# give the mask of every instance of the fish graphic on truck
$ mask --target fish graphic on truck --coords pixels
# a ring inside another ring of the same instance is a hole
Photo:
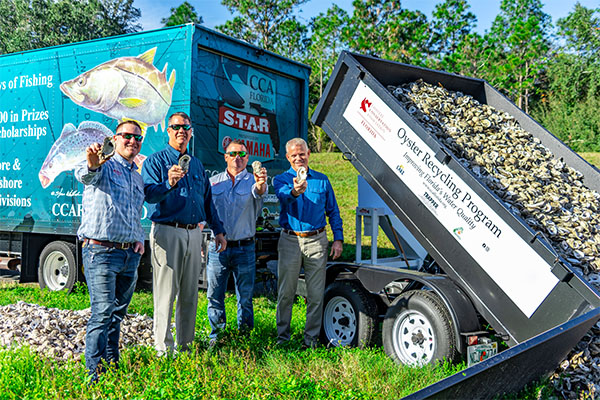
[[[86,157],[86,150],[92,143],[102,143],[106,137],[113,137],[112,131],[102,124],[94,121],[84,121],[76,128],[72,123],[67,123],[63,128],[61,135],[55,142],[51,148],[39,172],[39,179],[43,188],[47,188],[55,179],[60,173],[74,169],[76,165],[84,161]]]
[[[136,120],[145,131],[147,126],[153,126],[156,131],[159,124],[164,131],[166,116],[171,104],[176,74],[174,68],[166,81],[167,63],[165,63],[163,70],[159,71],[153,64],[156,48],[155,47],[136,57],[121,57],[113,59],[97,66],[73,79],[61,83],[60,88],[62,92],[77,104],[84,107],[120,121],[127,120]]]

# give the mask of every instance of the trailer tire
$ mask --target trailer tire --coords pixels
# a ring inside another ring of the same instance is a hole
[[[41,289],[47,288],[52,291],[65,290],[69,293],[73,288],[74,284],[77,280],[78,276],[78,267],[76,261],[76,245],[63,241],[53,241],[46,245],[40,254],[38,272],[38,281]]]
[[[385,352],[396,362],[400,364],[420,366],[426,364],[433,364],[443,360],[453,361],[457,357],[458,353],[455,334],[449,312],[438,296],[432,292],[421,290],[414,290],[404,293],[399,301],[388,309],[382,326],[382,339]]]
[[[363,348],[372,344],[376,336],[377,326],[377,306],[371,295],[358,284],[351,281],[335,281],[327,287],[324,297],[323,316],[321,334],[321,341],[325,344],[331,346],[346,346]]]

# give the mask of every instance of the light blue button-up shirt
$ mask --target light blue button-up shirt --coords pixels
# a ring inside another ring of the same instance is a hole
[[[137,171],[137,167],[134,163],[130,163],[117,153],[96,171],[89,171],[86,162],[79,165],[75,172],[76,179],[85,185],[83,196],[83,212],[80,226],[78,230],[78,237],[82,240],[86,238],[104,241],[121,242],[144,242],[144,233],[141,223],[144,199],[144,189],[142,177]]]
[[[213,202],[227,234],[227,239],[232,241],[244,239],[254,236],[256,231],[256,220],[258,215],[261,210],[264,195],[258,195],[256,188],[254,175],[245,170],[235,176],[235,182],[233,182],[226,170],[210,178],[210,182],[212,186],[212,194]]]

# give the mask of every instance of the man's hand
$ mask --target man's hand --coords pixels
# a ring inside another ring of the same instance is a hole
[[[262,167],[259,174],[254,174],[254,176],[256,184],[256,190],[259,195],[261,195],[265,193],[267,187],[266,183],[267,179],[267,172],[266,168]]]
[[[183,170],[179,165],[173,165],[168,171],[168,181],[170,186],[173,187],[184,177],[186,173]]]
[[[330,256],[333,256],[332,259],[336,259],[341,256],[343,249],[343,245],[341,240],[337,240],[333,242],[332,247],[330,252]]]
[[[134,252],[136,253],[140,253],[138,254],[143,255],[145,251],[144,243],[142,242],[136,242],[134,246]]]
[[[304,193],[307,187],[307,180],[305,180],[301,183],[300,184],[297,182],[297,178],[293,178],[293,188],[291,192],[292,196],[297,197],[303,193]]]
[[[101,145],[98,143],[92,143],[86,150],[86,155],[88,170],[95,171],[104,163],[100,162],[100,158],[99,153],[100,155]]]
[[[216,235],[215,236],[215,248],[217,252],[218,253],[219,253],[225,250],[227,246],[227,242],[223,234],[221,233]]]

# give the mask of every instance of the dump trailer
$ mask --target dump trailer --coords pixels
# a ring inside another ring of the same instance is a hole
[[[70,289],[81,276],[80,244],[76,236],[81,216],[83,187],[74,177],[74,166],[85,160],[85,147],[111,135],[119,121],[130,119],[138,121],[144,127],[145,135],[141,153],[135,161],[140,167],[147,156],[165,147],[168,140],[166,130],[167,116],[180,110],[191,116],[194,131],[188,150],[202,161],[209,176],[225,170],[224,147],[235,138],[244,140],[250,154],[249,162],[261,161],[271,177],[288,168],[284,146],[286,141],[295,137],[307,138],[307,123],[309,67],[200,26],[190,24],[180,26],[112,37],[0,56],[0,254],[3,268],[20,269],[20,282],[36,281],[51,290]],[[278,216],[277,200],[271,189],[259,218],[257,237],[257,254],[261,265],[276,256],[276,232],[272,228]],[[149,279],[149,251],[148,247],[140,271],[140,282]],[[148,234],[152,206],[145,203],[142,224]]]
[[[343,51],[311,120],[322,127],[361,175],[357,221],[357,247],[363,232],[375,241],[380,225],[401,254],[391,261],[376,259],[377,246],[373,246],[371,260],[362,260],[359,248],[356,263],[328,263],[322,334],[323,341],[331,345],[366,345],[377,342],[379,329],[386,353],[399,363],[419,364],[470,357],[469,364],[486,359],[498,351],[498,341],[512,348],[527,343],[520,348],[544,348],[536,345],[548,341],[548,332],[552,332],[551,343],[561,343],[553,357],[537,357],[539,365],[513,378],[515,385],[538,377],[531,374],[551,371],[597,320],[600,297],[578,269],[554,250],[545,234],[533,229],[442,141],[427,130],[426,124],[416,118],[415,109],[407,109],[395,96],[389,88],[420,81],[466,95],[509,115],[562,162],[580,172],[587,187],[600,192],[599,172],[542,127],[485,81],[351,53]],[[577,330],[564,329],[562,325],[577,319]],[[506,390],[515,388],[499,380]]]

